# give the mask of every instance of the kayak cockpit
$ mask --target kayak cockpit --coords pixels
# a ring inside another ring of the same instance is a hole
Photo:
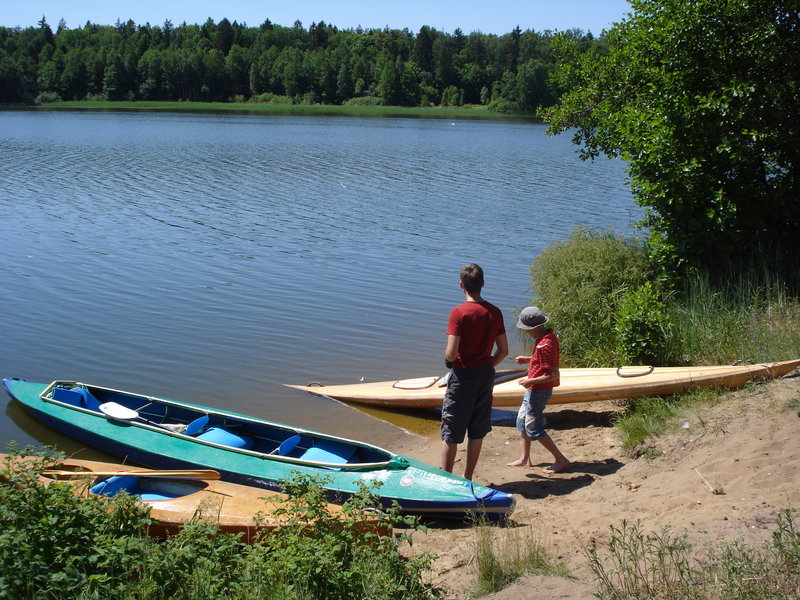
[[[390,468],[405,468],[405,461],[387,451],[369,444],[323,435],[265,421],[219,411],[211,412],[187,404],[68,381],[55,381],[43,391],[40,397],[45,401],[63,405],[79,411],[100,415],[115,423],[133,425],[153,429],[169,436],[189,437],[202,443],[281,461],[312,465],[332,470],[385,467]]]

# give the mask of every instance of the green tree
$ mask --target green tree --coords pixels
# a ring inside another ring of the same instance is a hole
[[[385,105],[399,105],[402,103],[403,93],[402,85],[403,65],[400,58],[386,60],[379,82],[379,89],[380,95]]]
[[[628,163],[630,185],[638,203],[646,208],[652,254],[671,271],[684,266],[712,267],[722,259],[764,257],[784,259],[784,273],[796,270],[800,233],[800,89],[800,14],[796,0],[631,0],[632,14],[607,32],[608,52],[580,52],[579,41],[562,36],[555,44],[560,62],[556,82],[567,90],[559,105],[543,112],[552,134],[574,129],[573,141],[583,146],[583,157],[620,156]]]
[[[429,26],[422,26],[419,31],[414,43],[413,58],[416,63],[422,71],[432,73],[434,68],[433,47],[433,38]]]

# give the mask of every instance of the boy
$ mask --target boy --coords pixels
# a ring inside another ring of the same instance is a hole
[[[448,323],[445,356],[445,365],[453,370],[448,380],[442,411],[441,436],[441,468],[449,472],[453,470],[458,446],[468,435],[467,456],[464,477],[471,480],[481,451],[482,441],[491,428],[492,395],[495,375],[494,366],[503,360],[508,352],[508,348],[503,319],[500,309],[481,298],[481,290],[484,284],[483,272],[480,266],[471,263],[464,266],[460,272],[460,286],[467,300],[451,310]]]
[[[570,462],[560,451],[552,439],[545,431],[546,419],[544,415],[545,406],[552,394],[552,390],[560,384],[560,375],[559,368],[560,356],[558,340],[551,330],[544,327],[548,319],[538,307],[530,306],[521,311],[516,326],[528,333],[533,340],[534,348],[531,357],[521,356],[515,357],[518,364],[529,362],[528,375],[518,381],[526,390],[517,418],[517,427],[521,434],[521,457],[507,466],[534,466],[530,461],[531,440],[538,440],[553,456],[555,463],[543,471],[548,474],[558,473],[569,467]]]

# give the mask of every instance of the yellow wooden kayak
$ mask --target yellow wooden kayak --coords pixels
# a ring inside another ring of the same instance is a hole
[[[674,394],[701,387],[716,387],[733,388],[740,387],[752,381],[771,379],[785,375],[800,366],[800,359],[782,362],[723,366],[665,367],[634,366],[617,368],[561,368],[561,385],[555,389],[549,404],[575,403]],[[446,383],[443,375],[422,378],[354,384],[324,386],[318,383],[287,386],[292,388],[350,403],[380,407],[401,408],[441,408]],[[525,371],[518,370],[498,371],[493,394],[494,407],[519,406],[525,390],[518,384]]]
[[[124,466],[114,463],[68,458],[51,465],[38,476],[38,484],[46,485],[56,481],[71,485],[74,493],[80,496],[96,495],[110,497],[124,491],[151,508],[150,516],[153,521],[148,530],[149,535],[165,538],[177,534],[184,524],[193,520],[200,520],[217,525],[220,531],[226,533],[241,533],[241,541],[251,543],[260,534],[268,533],[278,527],[287,525],[291,516],[275,513],[285,495],[279,492],[219,480],[219,473],[201,470],[165,471]],[[383,535],[391,535],[390,529],[373,515],[365,514],[355,525],[359,531],[369,531]],[[34,459],[0,453],[0,481],[4,480],[3,472],[14,462],[20,466]],[[327,509],[331,515],[340,515],[343,508],[334,504],[328,504]],[[313,527],[313,523],[300,524],[293,522],[292,527]],[[210,473],[212,477],[204,477],[203,473]]]

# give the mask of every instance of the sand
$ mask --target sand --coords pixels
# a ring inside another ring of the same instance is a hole
[[[640,522],[644,531],[660,532],[668,524],[674,533],[686,532],[699,547],[707,541],[740,539],[753,545],[767,541],[775,529],[776,514],[785,509],[800,510],[800,376],[796,375],[726,394],[720,402],[679,420],[672,431],[652,443],[661,454],[658,458],[630,457],[622,450],[612,420],[621,405],[609,402],[548,407],[549,433],[573,464],[569,470],[549,476],[543,471],[551,462],[549,454],[536,442],[531,450],[534,467],[506,467],[519,456],[519,435],[510,419],[497,423],[485,442],[474,480],[516,495],[517,506],[512,518],[517,527],[496,530],[499,536],[526,533],[546,547],[551,558],[569,567],[572,577],[526,576],[489,598],[503,600],[537,597],[576,600],[593,599],[595,584],[586,563],[585,549],[591,545],[603,550],[609,536],[609,526],[620,526],[623,519]],[[412,552],[429,551],[439,555],[433,565],[432,582],[445,589],[445,599],[466,599],[475,581],[475,533],[470,526],[441,522],[431,524],[428,533],[415,532]],[[438,465],[439,438],[411,438],[398,451]],[[463,472],[464,445],[460,447],[455,473]]]

